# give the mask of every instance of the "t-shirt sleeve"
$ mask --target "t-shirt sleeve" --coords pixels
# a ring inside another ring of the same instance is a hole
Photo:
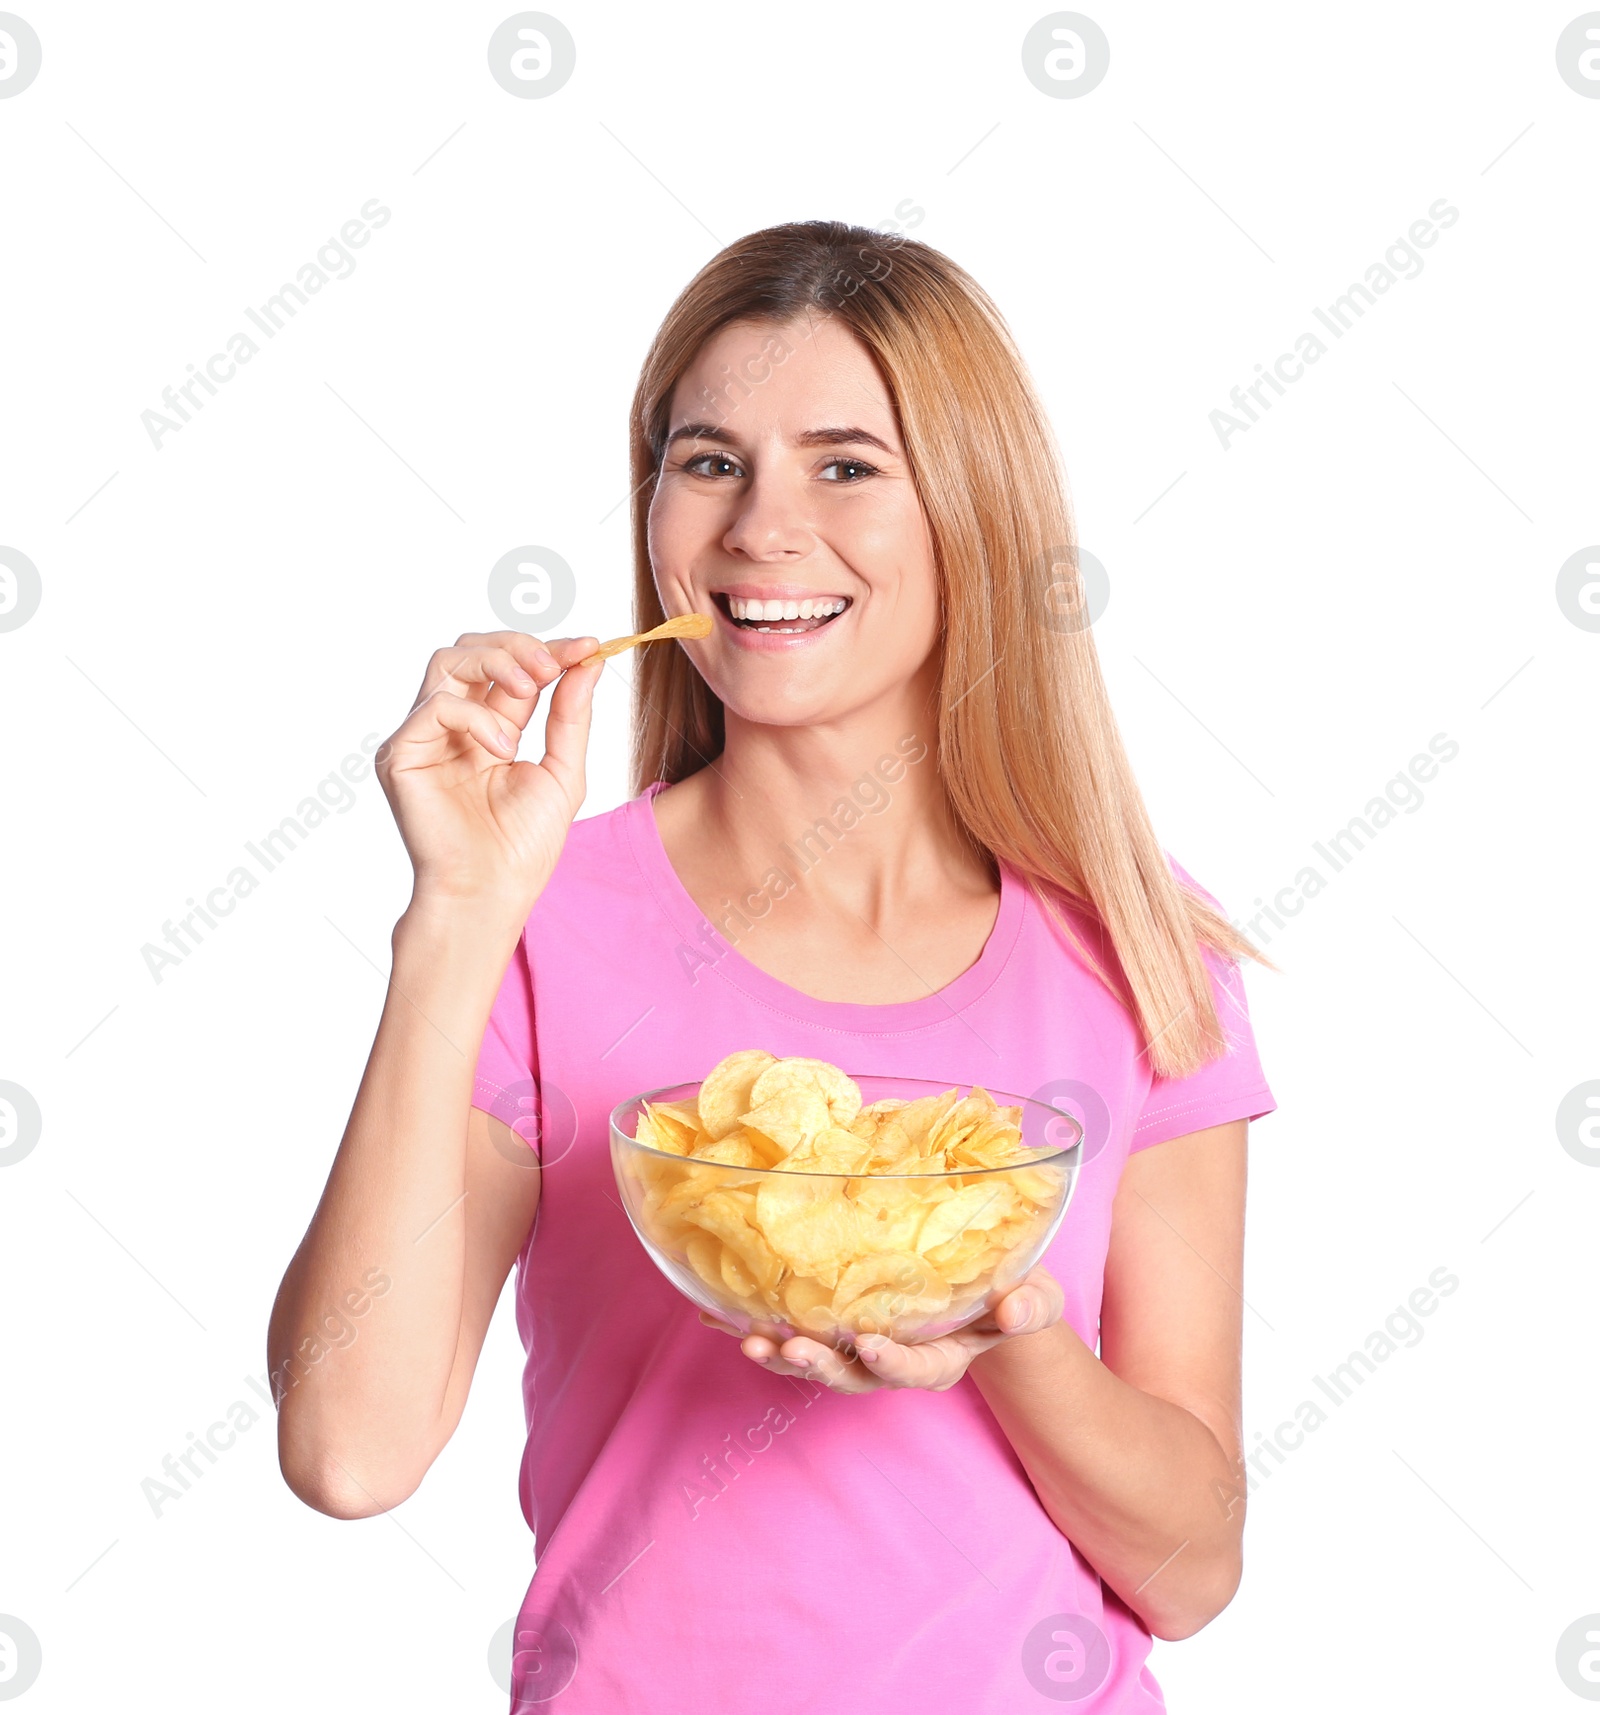
[[[537,1153],[540,1139],[539,1091],[536,1076],[537,1057],[534,1035],[533,998],[525,941],[520,938],[505,972],[485,1029],[476,1064],[471,1105],[499,1118]]]
[[[1263,1074],[1250,1021],[1241,965],[1204,946],[1200,956],[1209,973],[1219,1021],[1229,1044],[1228,1051],[1182,1079],[1155,1078],[1136,1122],[1129,1153],[1239,1118],[1258,1119],[1278,1107]],[[1170,859],[1176,877],[1221,911],[1220,903]]]

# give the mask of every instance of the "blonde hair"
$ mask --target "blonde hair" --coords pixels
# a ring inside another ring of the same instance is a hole
[[[805,316],[837,317],[872,353],[886,377],[935,551],[944,626],[936,756],[954,817],[978,850],[1013,865],[1092,971],[1133,1011],[1155,1073],[1183,1077],[1227,1048],[1198,944],[1276,968],[1211,905],[1177,881],[1159,844],[1114,721],[1091,635],[1071,513],[1050,428],[1003,318],[983,289],[959,266],[927,244],[837,222],[814,221],[769,227],[729,245],[702,268],[669,310],[644,361],[631,413],[636,628],[644,630],[664,619],[647,547],[647,515],[664,452],[673,389],[709,336],[733,322],[785,325]],[[681,648],[640,651],[634,676],[632,792],[686,778],[720,754],[724,740],[723,707]],[[1057,907],[1083,910],[1110,941],[1123,981],[1092,955]]]

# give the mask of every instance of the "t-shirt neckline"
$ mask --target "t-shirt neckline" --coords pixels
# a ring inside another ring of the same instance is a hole
[[[683,941],[685,972],[703,981],[712,973],[765,1006],[809,1025],[855,1034],[879,1034],[912,1031],[951,1021],[990,989],[1008,963],[1019,936],[1026,908],[1026,889],[1021,877],[1003,858],[999,859],[1000,900],[996,921],[976,962],[939,990],[913,1000],[881,1004],[816,999],[782,982],[751,962],[709,924],[679,878],[665,850],[650,801],[667,784],[657,780],[627,804],[625,821],[634,855],[656,901]]]

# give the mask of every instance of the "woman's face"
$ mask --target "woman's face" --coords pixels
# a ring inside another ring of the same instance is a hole
[[[932,541],[903,448],[885,379],[867,348],[838,321],[814,317],[788,325],[737,323],[723,329],[704,346],[674,390],[668,421],[669,441],[649,513],[649,547],[656,585],[667,615],[699,610],[716,616],[711,636],[685,644],[700,672],[731,713],[760,724],[809,725],[836,719],[886,697],[901,697],[934,652],[940,621]]]

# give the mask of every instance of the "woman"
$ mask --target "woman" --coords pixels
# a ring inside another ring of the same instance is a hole
[[[635,658],[633,800],[579,822],[598,640],[474,634],[433,655],[416,704],[381,754],[380,774],[416,872],[379,1031],[325,1194],[281,1287],[270,1334],[284,1476],[307,1503],[337,1517],[364,1517],[406,1499],[454,1430],[500,1287],[515,1260],[529,1433],[520,1486],[539,1565],[516,1629],[513,1704],[584,1712],[701,1710],[1008,1711],[1051,1699],[1109,1711],[1165,1706],[1144,1661],[1152,1637],[1186,1638],[1227,1605],[1241,1576],[1240,1295],[1247,1121],[1274,1109],[1252,1042],[1237,957],[1253,950],[1157,843],[1114,727],[1085,620],[1068,515],[1047,426],[997,311],[967,274],[927,245],[817,221],[757,232],[712,259],[668,314],[645,364],[633,410],[637,625],[696,610],[716,617],[705,640],[651,645]],[[708,1329],[648,1261],[614,1197],[606,1115],[633,1093],[700,1076],[727,1053],[749,1047],[1058,1101],[1085,1121],[1084,1164],[1071,1208],[1044,1262],[977,1327],[913,1348],[865,1338],[854,1352]],[[314,1328],[375,1267],[390,1284],[366,1299],[359,1343],[326,1357]],[[540,695],[552,684],[542,762],[511,760]]]

